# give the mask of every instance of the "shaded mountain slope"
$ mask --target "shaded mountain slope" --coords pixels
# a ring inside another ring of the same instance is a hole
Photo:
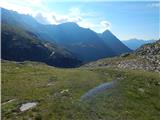
[[[74,57],[70,52],[66,50],[61,48],[54,44],[49,42],[40,40],[35,34],[29,31],[27,31],[19,27],[12,26],[7,24],[2,24],[2,59],[19,61],[23,61],[27,60],[44,62],[50,65],[61,67],[74,67],[80,65],[81,62]]]
[[[65,47],[71,51],[75,51],[73,52],[76,53],[77,57],[82,59],[82,60],[87,62],[90,61],[96,60],[102,58],[111,56],[115,56],[116,55],[114,51],[111,49],[110,49],[109,45],[105,44],[97,35],[96,33],[89,29],[82,28],[77,25],[77,24],[70,22],[68,23],[64,23],[56,26],[56,34],[53,33],[55,37],[57,40],[56,42],[60,45],[64,46]]]
[[[4,23],[10,25],[18,26],[31,32],[35,34],[39,39],[44,40],[51,41],[49,42],[55,43],[59,46],[61,46],[72,52],[77,58],[85,62],[93,61],[102,58],[116,56],[122,53],[130,52],[130,50],[125,47],[119,41],[113,34],[110,34],[109,39],[110,40],[115,42],[114,44],[118,47],[113,49],[113,45],[102,40],[94,31],[80,27],[76,24],[71,22],[65,23],[58,25],[44,25],[39,23],[32,17],[28,15],[19,14],[16,12],[4,9],[2,9],[2,23]],[[110,39],[114,38],[114,40]],[[117,40],[118,42],[115,41]]]
[[[110,45],[110,48],[118,55],[122,54],[123,53],[131,52],[132,50],[127,47],[114,35],[108,30],[104,31],[102,34],[98,34],[106,44]]]

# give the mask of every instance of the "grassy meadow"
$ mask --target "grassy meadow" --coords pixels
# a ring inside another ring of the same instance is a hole
[[[83,68],[65,69],[52,67],[45,64],[33,62],[28,61],[20,63],[2,60],[2,76],[1,80],[2,88],[2,120],[67,120],[160,120],[160,74],[151,72],[144,71],[130,70],[123,70],[104,68]],[[96,95],[92,98],[85,101],[80,100],[80,97],[84,94],[89,90],[98,85],[113,80],[117,81],[113,88]],[[27,102],[38,102],[37,106],[33,108],[23,112],[22,113],[19,109],[22,104]],[[14,100],[8,103],[6,102],[10,100]]]

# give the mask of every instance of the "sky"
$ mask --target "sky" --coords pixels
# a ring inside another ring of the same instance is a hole
[[[0,6],[7,9],[16,11],[23,14],[28,14],[32,16],[39,22],[43,24],[59,24],[67,22],[75,22],[80,26],[85,28],[89,28],[93,30],[98,33],[102,33],[104,31],[108,29],[114,34],[121,40],[126,40],[134,38],[147,40],[154,39],[160,39],[160,1],[146,0],[141,1],[129,0],[124,1],[118,0],[4,0],[0,0]]]

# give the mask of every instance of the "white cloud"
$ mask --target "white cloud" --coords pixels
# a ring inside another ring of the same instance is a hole
[[[45,0],[7,0],[3,1],[1,0],[0,3],[0,7],[15,11],[20,12],[18,13],[28,14],[32,14],[36,11],[34,10],[47,10],[46,6],[43,5],[43,1]]]
[[[87,21],[83,20],[83,21],[78,23],[79,26],[86,28],[90,28],[90,29],[95,31],[99,33],[103,32],[108,29],[110,29],[111,23],[105,20],[101,21],[98,23],[94,23],[90,21],[91,22]]]
[[[18,5],[5,2],[0,2],[0,7],[5,8],[11,10],[16,11],[23,14],[28,14],[32,12],[32,9],[28,7],[20,6]]]
[[[45,17],[40,13],[38,13],[35,17],[37,21],[43,24],[49,24],[49,22],[46,17]]]
[[[86,21],[82,20],[84,21],[78,23],[78,25],[82,27],[87,28],[95,29],[96,25],[91,22]]]
[[[96,13],[82,12],[80,8],[75,6],[68,9],[68,13],[66,14],[61,14],[50,10],[43,4],[44,0],[7,0],[3,1],[0,1],[0,7],[2,7],[7,9],[16,11],[23,14],[29,14],[36,18],[37,21],[44,24],[58,24],[66,22],[74,22],[78,24],[80,26],[85,28],[89,28],[97,32],[102,32],[105,30],[110,28],[111,24],[107,21],[106,20],[100,21],[94,21],[97,19],[97,15]],[[90,19],[90,20],[88,19],[89,17]]]
[[[101,21],[100,24],[102,27],[102,28],[106,30],[106,29],[110,29],[111,23],[105,20],[106,21]]]
[[[57,23],[63,23],[68,21],[67,17],[64,16],[59,18],[54,15],[52,17],[55,22],[55,23],[59,24]]]
[[[48,21],[52,24],[58,24],[66,22],[73,22],[77,23],[82,21],[82,18],[80,14],[81,14],[80,9],[78,8],[72,8],[70,9],[69,10],[69,11],[67,15],[61,14],[59,14],[55,12],[51,12],[45,13],[43,12],[44,15]]]

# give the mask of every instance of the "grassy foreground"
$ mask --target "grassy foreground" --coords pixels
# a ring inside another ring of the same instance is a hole
[[[103,68],[88,68],[66,69],[62,69],[51,67],[41,63],[27,62],[23,63],[19,63],[6,61],[2,61],[2,120],[27,120],[30,118],[34,120],[160,120],[160,74],[156,73],[141,71],[134,71],[118,70]],[[100,84],[109,81],[114,80],[117,79],[117,83],[114,88],[97,95],[93,98],[86,101],[81,101],[80,98],[83,94],[92,88]],[[34,108],[24,112],[20,112],[19,109],[22,103],[30,102],[33,101],[38,102],[38,105]],[[4,104],[4,103],[9,100],[13,100],[14,101]]]

